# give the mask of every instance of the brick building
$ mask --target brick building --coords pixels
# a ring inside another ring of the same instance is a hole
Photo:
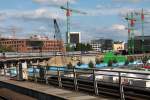
[[[12,39],[4,38],[0,38],[0,45],[7,47],[9,47],[13,49],[14,51],[19,52],[41,52],[39,51],[46,52],[51,52],[56,51],[60,52],[65,50],[64,46],[62,45],[64,44],[63,41],[56,40],[42,39],[44,40],[32,39]],[[40,46],[39,44],[40,42]]]

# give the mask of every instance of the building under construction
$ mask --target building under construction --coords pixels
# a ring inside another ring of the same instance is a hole
[[[143,49],[142,51],[142,39],[144,39],[143,44],[143,48],[145,53],[150,53],[150,36],[146,36],[142,37],[143,36],[135,36],[134,39],[134,52],[137,53],[142,53]]]

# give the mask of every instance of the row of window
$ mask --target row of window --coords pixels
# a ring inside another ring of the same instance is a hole
[[[24,43],[24,41],[15,41],[11,40],[13,41],[1,41],[1,44],[15,44],[18,43],[16,44]]]

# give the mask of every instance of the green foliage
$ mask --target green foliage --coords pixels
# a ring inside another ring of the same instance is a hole
[[[142,59],[143,63],[146,63],[147,62],[149,58],[146,56]]]
[[[85,45],[87,44],[79,43],[77,43],[75,49],[75,51],[91,51],[92,50],[92,46],[89,44]]]
[[[111,60],[108,61],[108,66],[111,67],[112,67],[113,61]]]
[[[113,59],[113,63],[117,63],[117,59]]]
[[[12,47],[8,47],[1,45],[0,46],[0,52],[14,52],[14,51]]]
[[[66,51],[74,51],[74,48],[76,47],[72,46],[71,48],[70,44],[67,44],[66,47]]]
[[[122,55],[114,55],[114,53],[112,52],[108,52],[104,55],[104,59],[103,59],[105,63],[108,63],[111,59],[112,61],[115,60],[118,62],[125,62],[126,61],[126,57]]]
[[[94,65],[92,61],[90,61],[88,65],[89,67],[90,68],[94,68]]]
[[[70,61],[68,65],[67,63],[67,68],[70,69],[74,68],[73,67],[72,63]]]
[[[87,51],[91,51],[92,50],[92,46],[89,44],[87,44],[86,47]]]
[[[128,65],[129,63],[129,61],[127,59],[125,62],[125,65]]]
[[[81,66],[83,64],[80,60],[77,64],[79,66]]]
[[[100,64],[102,62],[98,59],[95,59],[96,64]]]
[[[101,60],[100,63],[103,63],[105,61]]]

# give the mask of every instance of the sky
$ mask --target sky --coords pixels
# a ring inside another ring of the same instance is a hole
[[[102,38],[110,38],[114,40],[119,40],[126,41],[128,37],[127,32],[127,22],[125,19],[126,14],[132,11],[137,12],[141,12],[142,7],[144,9],[145,17],[145,22],[144,27],[144,31],[145,35],[150,35],[149,31],[150,31],[149,27],[150,25],[148,22],[150,22],[150,0],[69,0],[70,4],[70,8],[77,10],[88,13],[85,15],[76,13],[72,13],[70,19],[70,24],[71,30],[69,31],[77,31],[81,32],[81,36],[82,42],[89,42],[90,40]],[[66,4],[67,0],[0,0],[0,30],[1,36],[7,37],[11,37],[14,29],[16,32],[16,36],[20,38],[27,38],[35,34],[40,35],[48,36],[49,38],[53,38],[54,33],[53,20],[54,18],[57,19],[61,32],[63,38],[65,41],[65,32],[67,31],[66,24],[66,15],[64,10],[60,9],[60,6],[66,6]],[[141,26],[140,21],[137,21],[137,23],[135,27],[135,35],[140,35],[141,33]],[[138,15],[137,18],[139,17]]]

